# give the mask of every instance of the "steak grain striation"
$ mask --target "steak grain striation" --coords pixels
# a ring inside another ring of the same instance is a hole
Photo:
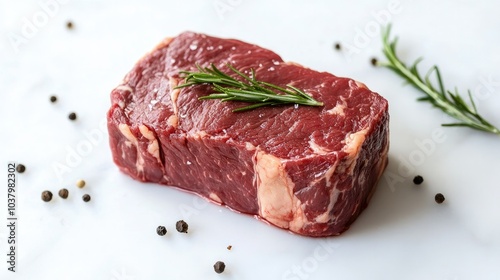
[[[176,37],[166,39],[153,50],[142,58],[111,93],[111,106],[107,115],[111,149],[114,161],[123,172],[138,180],[174,186],[200,195],[212,201],[243,213],[254,215],[276,226],[306,236],[328,236],[337,235],[345,231],[366,207],[386,166],[389,143],[389,117],[387,100],[353,79],[337,77],[328,73],[315,71],[283,60],[272,51],[237,40],[216,38],[201,34],[186,32]],[[325,104],[321,107],[297,106],[262,107],[254,110],[237,113],[230,112],[244,103],[197,99],[213,92],[209,84],[173,89],[184,81],[179,75],[180,70],[196,71],[196,64],[206,67],[212,63],[226,73],[231,73],[226,64],[230,63],[237,69],[248,74],[253,68],[259,80],[282,86],[293,85]]]

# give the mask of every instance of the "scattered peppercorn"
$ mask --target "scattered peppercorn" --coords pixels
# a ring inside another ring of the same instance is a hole
[[[68,118],[71,120],[76,120],[76,113],[72,112],[68,115]]]
[[[53,95],[51,96],[50,97],[50,102],[55,103],[57,101],[57,97]]]
[[[176,222],[176,227],[177,231],[183,233],[187,233],[188,227],[188,225],[184,220],[180,220]]]
[[[231,250],[232,249],[232,245],[228,245],[227,248],[227,250]]]
[[[86,182],[83,180],[81,179],[76,182],[76,186],[79,188],[83,188],[85,186]]]
[[[26,168],[23,164],[18,164],[16,167],[16,171],[19,173],[21,173],[25,172]]]
[[[61,198],[66,199],[68,197],[69,191],[65,188],[61,189],[60,189],[58,193]]]
[[[445,198],[443,194],[439,193],[438,192],[435,196],[435,199],[436,203],[440,204],[444,202],[445,200]]]
[[[341,46],[340,43],[336,43],[334,46],[336,50],[341,50]]]
[[[223,272],[224,272],[225,268],[225,263],[221,261],[217,261],[214,265],[213,267],[214,267],[215,272],[219,274]]]
[[[66,26],[68,29],[72,29],[74,27],[72,21],[67,21]]]
[[[47,202],[51,201],[52,197],[53,196],[51,192],[47,190],[46,190],[42,192],[41,197],[43,201]]]
[[[422,183],[423,183],[424,180],[422,176],[418,175],[414,177],[413,182],[414,184],[419,185]]]
[[[377,66],[377,64],[378,60],[376,58],[372,58],[370,61],[373,66]]]
[[[161,236],[163,236],[167,233],[167,229],[163,226],[158,226],[156,230],[157,234]]]
[[[84,194],[82,197],[83,201],[85,202],[89,202],[91,200],[91,196],[88,194]]]

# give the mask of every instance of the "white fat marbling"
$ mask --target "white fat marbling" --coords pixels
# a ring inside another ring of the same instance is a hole
[[[137,139],[130,130],[130,127],[126,124],[121,123],[123,124],[119,124],[118,128],[122,134],[128,141],[124,141],[128,148],[130,143],[134,146],[137,151],[137,155],[136,168],[138,172],[143,172],[144,170],[144,159],[138,146],[138,141]],[[122,157],[124,156],[123,154]]]
[[[260,216],[272,223],[283,228],[289,228],[290,222],[294,220],[295,211],[297,207],[296,202],[297,199],[293,193],[294,184],[285,171],[280,159],[274,156],[265,153],[261,151],[257,151],[255,166],[255,171],[257,178],[257,196]]]
[[[314,141],[315,140],[311,138],[309,141],[309,146],[314,153],[320,155],[325,155],[332,151],[327,148],[319,145]]]
[[[147,151],[154,157],[156,158],[159,163],[161,163],[159,147],[159,144],[157,139],[152,131],[148,129],[148,127],[144,125],[139,126],[139,128],[142,135],[150,141],[148,145]]]

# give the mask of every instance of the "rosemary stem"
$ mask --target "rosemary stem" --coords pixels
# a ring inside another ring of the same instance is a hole
[[[389,37],[390,33],[390,24],[385,30],[382,35],[383,43],[383,52],[389,62],[378,64],[388,68],[403,78],[416,88],[423,92],[427,97],[418,99],[421,101],[427,101],[453,118],[460,121],[459,123],[443,124],[443,126],[465,126],[479,130],[500,135],[500,130],[480,116],[469,91],[469,100],[471,104],[467,104],[459,94],[457,90],[453,93],[444,89],[444,85],[442,81],[440,72],[437,66],[432,67],[424,79],[420,76],[417,69],[417,65],[420,61],[420,58],[414,63],[412,67],[407,67],[397,56],[395,51],[397,38],[391,42]],[[436,89],[435,85],[430,81],[429,76],[434,72],[439,87]]]
[[[467,117],[467,116],[460,111],[454,107],[447,107],[447,103],[441,96],[431,89],[423,82],[420,79],[420,78],[413,75],[410,70],[407,69],[405,65],[404,65],[396,58],[389,53],[386,53],[393,66],[397,68],[397,70],[401,72],[403,77],[408,80],[416,87],[421,90],[427,95],[436,101],[438,107],[442,108],[442,109],[446,110],[445,113],[451,116],[459,116],[460,120],[473,124]]]
[[[297,104],[311,106],[324,106],[323,102],[318,101],[303,91],[290,85],[285,88],[256,79],[255,72],[251,68],[251,76],[246,75],[229,64],[227,66],[233,73],[240,77],[240,79],[236,79],[221,71],[213,64],[208,67],[203,68],[197,65],[199,72],[181,71],[180,74],[184,75],[185,79],[184,83],[175,88],[180,88],[200,84],[210,84],[215,93],[200,97],[199,100],[216,99],[223,101],[236,101],[253,103],[257,103],[232,110],[238,112],[254,109],[264,106],[271,106],[283,104]]]

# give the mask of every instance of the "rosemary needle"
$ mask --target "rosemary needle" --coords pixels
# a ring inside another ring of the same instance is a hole
[[[404,64],[396,54],[396,46],[398,38],[391,40],[390,37],[391,25],[388,25],[382,33],[383,47],[383,53],[389,62],[376,64],[388,68],[403,78],[409,83],[425,94],[425,96],[418,99],[418,101],[428,102],[450,116],[458,121],[454,123],[442,124],[442,126],[462,126],[471,128],[500,135],[500,130],[483,118],[478,112],[469,89],[468,96],[470,105],[460,96],[457,89],[453,92],[446,90],[442,80],[439,68],[435,65],[429,69],[424,78],[419,74],[417,67],[422,58],[418,59],[409,67]],[[432,73],[437,83],[437,87],[431,80]]]
[[[198,72],[180,71],[180,74],[185,76],[185,82],[174,88],[181,88],[199,84],[209,84],[215,92],[199,98],[200,100],[215,99],[219,99],[222,101],[236,101],[254,103],[250,105],[234,109],[233,112],[239,112],[253,109],[264,106],[269,106],[287,104],[296,104],[312,106],[323,106],[323,103],[316,100],[298,88],[288,85],[284,88],[273,84],[256,80],[255,70],[251,69],[251,75],[248,76],[239,71],[230,64],[227,64],[228,68],[235,74],[241,78],[239,80],[221,71],[213,63],[208,67],[203,68],[197,64]]]

